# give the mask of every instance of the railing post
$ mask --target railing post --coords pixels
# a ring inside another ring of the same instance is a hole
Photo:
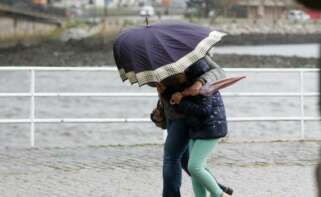
[[[30,143],[31,147],[34,147],[35,143],[35,130],[34,126],[35,114],[35,71],[36,70],[32,69],[30,71]]]
[[[300,102],[301,106],[300,107],[301,111],[300,109],[301,117],[301,140],[304,140],[305,138],[305,112],[304,107],[305,103],[304,96],[304,71],[302,70],[300,70]]]

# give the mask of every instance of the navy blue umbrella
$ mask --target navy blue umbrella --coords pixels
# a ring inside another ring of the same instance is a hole
[[[205,56],[209,49],[210,49],[226,34],[206,27],[193,24],[180,22],[164,22],[162,23],[155,24],[148,26],[143,26],[130,28],[125,30],[119,34],[114,43],[113,49],[115,61],[122,79],[124,81],[128,79],[131,84],[137,83],[141,86],[148,83],[155,82],[159,82],[166,78],[176,74],[184,72],[189,66]]]

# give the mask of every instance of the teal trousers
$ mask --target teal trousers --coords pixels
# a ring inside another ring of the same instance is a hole
[[[219,186],[214,178],[206,167],[207,160],[211,152],[213,151],[219,140],[220,139],[214,139],[202,140],[199,139],[195,140],[191,140],[190,145],[190,155],[188,165],[188,169],[191,175],[194,194],[195,194],[195,197],[206,197],[207,190],[209,192],[211,197],[220,197],[223,192]]]

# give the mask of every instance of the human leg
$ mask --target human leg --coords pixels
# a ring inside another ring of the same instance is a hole
[[[195,140],[191,148],[190,154],[190,158],[189,162],[188,167],[189,172],[191,173],[194,192],[196,197],[205,197],[204,190],[208,190],[210,192],[211,196],[212,197],[220,197],[223,193],[222,189],[219,186],[214,178],[209,172],[206,168],[206,162],[209,155],[212,151],[218,142],[218,139],[212,139],[210,140]]]
[[[168,129],[167,127],[168,134],[164,146],[163,174],[163,197],[180,197],[181,175],[182,168],[181,161],[182,157],[187,148],[189,140],[186,126],[184,119],[180,119],[176,120],[172,120],[168,121]]]
[[[204,186],[196,179],[192,176],[191,175],[191,179],[194,193],[195,197],[206,197],[206,190]],[[191,140],[189,146],[189,153],[191,153],[191,151],[196,140]]]
[[[186,173],[190,176],[190,173],[188,171],[188,163],[190,150],[192,146],[194,141],[192,140],[190,140],[189,147],[184,153],[182,159],[182,166]],[[221,189],[226,193],[230,195],[232,195],[234,191],[233,190],[233,189],[218,182],[213,174],[211,174],[211,172],[206,166],[206,169],[216,181]],[[197,182],[191,177],[192,182],[194,186],[197,185],[198,182]],[[196,186],[195,189],[200,188],[201,190],[205,190],[204,186],[203,189],[200,187]],[[198,191],[201,193],[200,196],[205,192],[203,191]]]

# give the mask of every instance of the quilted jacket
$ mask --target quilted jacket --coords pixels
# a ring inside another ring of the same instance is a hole
[[[204,97],[206,96],[199,96],[187,97],[183,98],[180,104],[176,106],[177,110],[185,115],[186,124],[188,125],[189,129],[189,135],[191,139],[209,139],[216,138],[225,137],[227,133],[227,124],[225,111],[223,101],[219,92],[215,92],[212,96]]]

